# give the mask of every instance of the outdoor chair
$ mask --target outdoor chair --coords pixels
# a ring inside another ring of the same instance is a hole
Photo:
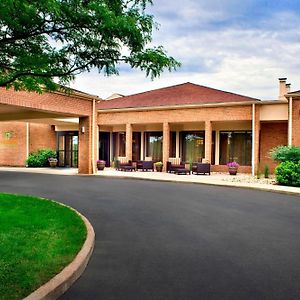
[[[185,169],[185,164],[181,162],[179,163],[181,164],[174,164],[168,161],[167,164],[167,172],[170,173],[177,173],[177,170],[180,169]]]
[[[196,175],[200,174],[204,175],[206,174],[210,175],[210,167],[211,167],[210,163],[194,163],[192,166],[192,173],[194,174],[198,174]]]
[[[116,162],[116,170],[123,171],[135,171],[135,165],[134,167],[131,160],[130,160],[127,162],[125,162],[121,163],[118,159]]]
[[[147,171],[150,170],[154,171],[154,165],[153,161],[137,161],[137,170]]]

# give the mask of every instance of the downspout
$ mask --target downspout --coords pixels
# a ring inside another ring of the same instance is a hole
[[[289,97],[289,104],[288,121],[288,146],[292,146],[292,124],[293,120],[292,111],[292,97]]]
[[[92,171],[94,175],[96,173],[95,164],[95,128],[94,124],[95,120],[95,104],[96,100],[94,99],[93,98],[92,111]]]
[[[255,132],[255,104],[252,104],[252,176],[255,176],[255,141],[256,137]]]

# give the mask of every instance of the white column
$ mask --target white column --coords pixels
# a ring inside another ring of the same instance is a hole
[[[289,106],[288,113],[288,146],[292,146],[292,125],[293,121],[292,110],[292,97],[289,97],[289,104],[288,108]]]
[[[141,160],[144,160],[144,152],[145,154],[144,149],[144,138],[145,140],[144,135],[144,131],[141,131],[141,143],[140,156]]]
[[[220,149],[220,134],[219,130],[216,130],[215,135],[216,135],[215,144],[215,165],[219,165]]]
[[[179,151],[180,147],[180,135],[179,131],[176,131],[176,158],[178,159],[180,155],[180,149]]]

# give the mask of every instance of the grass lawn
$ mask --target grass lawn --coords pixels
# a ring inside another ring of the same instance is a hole
[[[86,228],[80,217],[73,211],[68,208],[51,201],[34,197],[21,195],[5,194],[0,193],[0,299],[22,299],[62,270],[67,265],[71,262],[81,248],[86,238]]]

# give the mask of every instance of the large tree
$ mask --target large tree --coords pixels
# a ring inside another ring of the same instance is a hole
[[[170,70],[175,69],[181,65],[173,57],[169,57],[162,46],[147,48],[152,39],[152,33],[156,26],[152,15],[146,13],[147,5],[152,4],[152,0],[0,0],[0,86],[9,88],[13,86],[15,90],[25,89],[25,90],[41,92],[42,88],[48,90],[55,90],[57,86],[56,82],[64,85],[69,83],[78,74],[95,68],[108,75],[117,74],[119,65],[123,63],[128,64],[133,68],[139,68],[152,78],[159,76],[165,69]]]

